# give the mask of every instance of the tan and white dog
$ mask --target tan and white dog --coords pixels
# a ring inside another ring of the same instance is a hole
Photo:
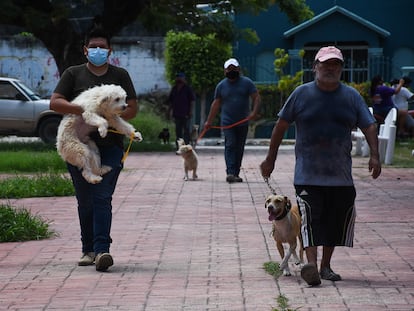
[[[192,171],[192,179],[194,180],[198,178],[197,174],[198,162],[198,157],[195,151],[191,145],[190,144],[186,145],[183,139],[180,138],[178,141],[178,149],[175,153],[183,158],[184,170],[185,175],[184,176],[184,180],[188,181],[188,175],[189,171]]]
[[[59,126],[57,136],[57,150],[62,159],[67,162],[82,169],[82,176],[90,183],[95,184],[101,182],[102,176],[111,170],[111,166],[101,166],[101,162],[98,147],[89,135],[97,129],[101,137],[106,137],[109,127],[115,129],[117,133],[123,134],[129,137],[133,137],[137,141],[141,141],[142,137],[141,133],[137,132],[133,126],[120,117],[121,113],[126,109],[126,92],[121,86],[112,85],[106,85],[96,86],[83,92],[72,101],[72,103],[82,106],[84,110],[83,115],[66,114],[63,118]]]
[[[280,267],[286,277],[291,275],[288,263],[289,258],[293,255],[296,265],[300,265],[303,264],[303,251],[300,233],[301,219],[297,205],[292,207],[290,201],[286,196],[280,195],[271,195],[266,198],[265,206],[269,215],[269,221],[272,221],[272,235],[276,243],[277,248],[282,259]],[[286,254],[285,253],[283,243],[287,243],[289,247],[288,248]],[[297,256],[296,249],[298,243],[299,239],[299,257]]]

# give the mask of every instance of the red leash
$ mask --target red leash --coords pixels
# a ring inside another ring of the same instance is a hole
[[[243,123],[247,122],[250,119],[247,117],[234,123],[229,125],[223,126],[212,126],[208,129],[212,128],[215,129],[228,129],[234,127]],[[204,127],[202,131],[198,137],[196,141],[197,142],[203,137],[208,130]]]

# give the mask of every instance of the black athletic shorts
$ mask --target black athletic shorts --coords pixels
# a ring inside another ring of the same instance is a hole
[[[301,216],[302,223],[301,226],[301,233],[304,248],[312,246],[342,246],[353,247],[353,242],[355,218],[356,217],[355,204],[356,192],[354,186],[317,186],[295,185],[296,193],[296,198]]]

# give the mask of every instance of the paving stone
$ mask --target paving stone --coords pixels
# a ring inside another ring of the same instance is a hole
[[[354,178],[357,191],[356,205],[357,209],[354,248],[336,248],[332,262],[333,269],[342,275],[343,281],[336,283],[324,280],[318,288],[309,288],[300,277],[299,267],[290,262],[292,276],[275,278],[263,271],[263,262],[280,260],[274,242],[269,235],[271,228],[263,203],[270,190],[261,176],[258,167],[268,148],[257,146],[246,148],[241,175],[244,183],[227,184],[222,147],[199,146],[199,180],[183,181],[182,160],[173,153],[131,153],[127,159],[113,199],[112,252],[115,264],[105,273],[98,273],[93,266],[79,267],[76,263],[81,254],[75,197],[36,198],[2,201],[18,207],[22,206],[52,222],[50,226],[60,234],[49,240],[0,244],[0,310],[186,310],[190,311],[205,310],[270,310],[278,307],[276,298],[285,295],[291,309],[343,311],[413,310],[414,276],[413,266],[414,214],[413,209],[414,169],[401,169],[390,166],[384,167],[382,175],[377,181],[369,177],[368,159],[354,157]],[[294,201],[293,175],[294,155],[292,148],[281,148],[270,183],[275,190],[288,196]]]

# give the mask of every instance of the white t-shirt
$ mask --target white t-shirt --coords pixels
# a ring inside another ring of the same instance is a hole
[[[403,110],[408,110],[408,99],[409,99],[414,96],[414,94],[409,90],[405,87],[402,87],[399,93],[392,96],[392,99],[397,108]]]

